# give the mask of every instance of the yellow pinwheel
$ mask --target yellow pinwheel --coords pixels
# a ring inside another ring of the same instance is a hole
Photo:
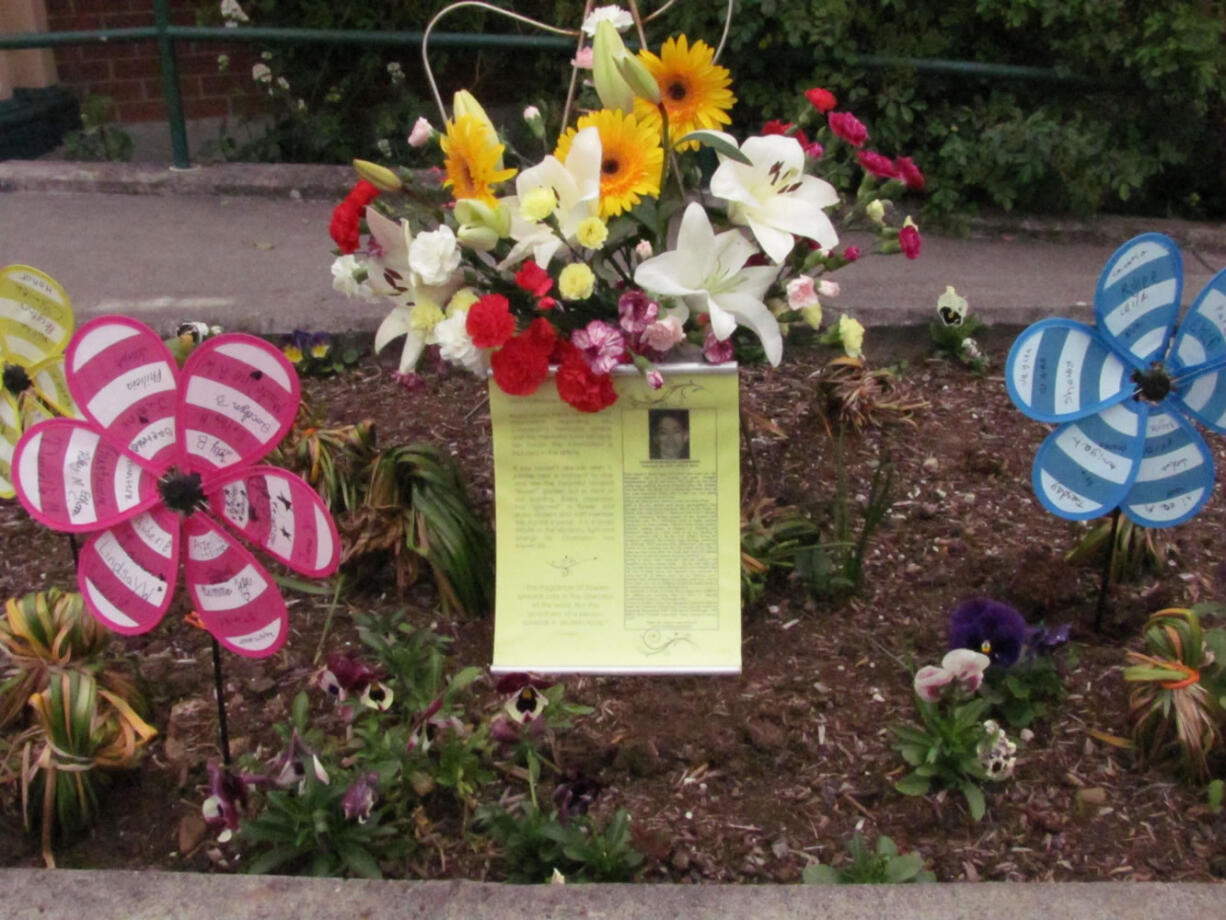
[[[64,351],[74,331],[74,316],[70,299],[59,283],[41,271],[24,265],[10,265],[0,271],[0,361],[3,365],[3,376],[0,388],[0,498],[11,498],[15,496],[10,473],[10,460],[23,430],[39,421],[56,416],[72,416],[77,414],[64,374]]]

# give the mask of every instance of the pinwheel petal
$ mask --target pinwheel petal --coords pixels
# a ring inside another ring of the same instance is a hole
[[[1144,441],[1140,436],[1149,408],[1147,404],[1129,401],[1115,405],[1083,419],[1066,423],[1050,434],[1037,451],[1032,474],[1032,483],[1039,500],[1048,511],[1066,519],[1084,520],[1100,516],[1117,507],[1131,488],[1138,473]]]
[[[208,503],[215,514],[253,543],[259,546],[296,571],[312,577],[323,577],[335,571],[339,561],[339,540],[334,522],[319,495],[300,477],[276,467],[258,466],[222,477],[213,483]]]
[[[132,635],[147,632],[159,623],[173,600],[180,550],[180,520],[176,514],[162,506],[157,507],[94,535],[81,550],[78,567],[78,583],[86,605],[90,612],[108,628],[121,634]]]
[[[285,642],[288,632],[288,613],[279,590],[267,572],[249,552],[203,513],[196,513],[185,519],[183,526],[186,543],[184,570],[185,581],[193,603],[207,630],[224,646],[244,657],[261,658],[275,653]]]
[[[209,474],[255,462],[268,453],[291,427],[299,404],[300,384],[292,365],[280,351],[262,339],[242,334],[225,334],[208,340],[194,351],[184,365],[179,418],[188,464],[194,471]]]
[[[1194,516],[1209,499],[1214,483],[1214,466],[1211,454],[1201,435],[1176,412],[1157,407],[1150,412],[1145,431],[1144,452],[1135,481],[1121,503],[1124,513],[1137,524],[1148,527],[1169,527],[1183,522]]]
[[[1164,357],[1179,312],[1182,283],[1182,259],[1177,246],[1170,238],[1158,233],[1145,233],[1122,245],[1108,260],[1099,279],[1095,294],[1095,312],[1098,329],[1103,338],[1138,367],[1144,369],[1150,362]]]
[[[111,527],[149,508],[160,501],[156,475],[119,450],[88,423],[73,419],[54,419],[40,423],[27,431],[18,444],[12,459],[13,480],[19,499],[33,518],[54,529],[71,532],[87,532]]]
[[[28,370],[33,387],[39,398],[60,416],[71,417],[79,414],[68,386],[65,371],[65,360],[63,355],[58,355],[41,362]]]
[[[169,468],[179,455],[175,424],[178,376],[177,365],[162,340],[145,325],[123,317],[109,316],[96,319],[83,325],[67,350],[66,363],[69,389],[82,416],[100,429],[105,439],[112,444],[130,451],[159,473]]]
[[[72,335],[74,322],[70,299],[58,282],[39,270],[23,265],[10,265],[0,271],[0,357],[27,368],[62,353]]]
[[[1132,370],[1097,334],[1095,329],[1077,321],[1060,318],[1041,320],[1027,328],[1014,343],[1006,360],[1005,377],[1008,392],[1015,405],[1026,415],[1043,422],[1059,423],[1089,416],[1128,398],[1134,390],[1129,380]]]
[[[20,437],[22,429],[19,410],[16,402],[6,390],[0,393],[0,499],[12,499],[16,494],[12,482],[11,464],[15,449]]]
[[[1168,367],[1174,377],[1185,371],[1194,372],[1200,368],[1226,362],[1226,268],[1213,276],[1200,293],[1183,319],[1172,346]]]

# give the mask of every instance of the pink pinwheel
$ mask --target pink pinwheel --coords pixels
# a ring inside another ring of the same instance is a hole
[[[228,532],[240,534],[297,572],[319,578],[337,569],[339,549],[335,524],[319,496],[301,478],[276,467],[254,464],[271,450],[291,426],[299,404],[299,382],[291,365],[275,348],[255,337],[228,333],[206,341],[190,355],[182,371],[157,335],[144,324],[121,317],[101,317],[82,326],[66,352],[66,382],[85,419],[45,420],[26,431],[14,452],[12,477],[20,501],[34,518],[56,530],[92,534],[79,555],[78,582],[88,610],[110,629],[125,635],[146,633],[159,622],[172,602],[181,554],[188,593],[207,630],[223,645],[244,657],[266,657],[281,648],[287,636],[288,610],[266,568]]]

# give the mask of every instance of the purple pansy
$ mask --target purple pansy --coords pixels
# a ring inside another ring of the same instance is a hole
[[[968,648],[988,656],[994,666],[1006,668],[1017,662],[1027,637],[1027,626],[1021,614],[1011,606],[986,598],[974,598],[959,605],[951,615],[949,629],[949,649]]]

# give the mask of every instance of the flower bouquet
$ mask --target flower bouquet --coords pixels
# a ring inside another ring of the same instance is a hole
[[[631,11],[609,6],[592,11],[578,32],[575,74],[556,142],[548,145],[545,121],[533,105],[524,114],[536,152],[513,149],[471,93],[459,91],[439,133],[421,118],[409,138],[417,147],[437,143],[443,161],[432,177],[363,161],[354,164],[361,179],[333,214],[330,230],[338,249],[332,272],[337,290],[394,305],[376,334],[376,351],[402,336],[400,379],[415,385],[415,370],[426,348],[437,348],[437,358],[492,379],[507,394],[529,395],[547,381],[552,368],[560,398],[581,411],[600,411],[618,398],[610,376],[617,368],[636,368],[653,388],[662,385],[661,362],[701,358],[714,364],[759,355],[778,366],[789,328],[821,328],[821,300],[838,294],[838,285],[824,277],[862,255],[854,245],[840,249],[837,225],[874,232],[877,252],[919,256],[920,233],[908,217],[899,228],[885,220],[892,196],[923,187],[923,175],[906,156],[893,159],[866,149],[867,129],[824,88],[806,91],[794,122],[772,121],[741,141],[727,132],[735,99],[730,72],[717,63],[717,49],[679,34],[650,51],[642,20],[632,2]],[[846,314],[822,336],[857,355],[864,329]],[[852,160],[864,171],[857,191],[847,203],[821,173],[845,175]],[[632,54],[620,33],[634,27],[642,49]]]

